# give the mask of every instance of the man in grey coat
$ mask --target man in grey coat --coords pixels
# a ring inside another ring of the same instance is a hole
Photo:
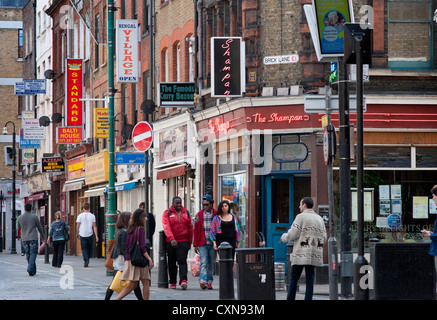
[[[18,226],[17,228],[21,230],[21,234],[23,245],[28,263],[27,271],[30,276],[36,275],[36,263],[35,263],[38,252],[38,231],[42,237],[44,236],[44,232],[40,222],[36,215],[31,213],[32,207],[31,203],[26,203],[24,207],[26,212],[17,218]]]

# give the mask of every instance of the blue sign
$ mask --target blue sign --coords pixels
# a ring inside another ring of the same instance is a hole
[[[393,230],[393,229],[396,230],[401,228],[401,215],[399,214],[390,214],[388,217],[388,224],[389,228]]]
[[[127,182],[118,184],[115,185],[115,191],[120,191],[127,190],[135,188],[136,181],[131,181]]]
[[[20,130],[20,149],[40,149],[41,147],[41,140],[33,139],[25,139],[23,138],[24,134],[22,127]]]
[[[26,94],[32,95],[33,94],[45,94],[46,92],[46,79],[25,79],[24,82],[24,87]]]
[[[145,153],[117,153],[115,156],[115,163],[116,165],[129,164],[144,164],[145,162]]]
[[[23,82],[19,82],[15,83],[14,87],[15,95],[26,95],[25,91],[24,84]]]

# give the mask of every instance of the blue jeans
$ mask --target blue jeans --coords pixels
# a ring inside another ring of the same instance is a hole
[[[38,252],[38,242],[37,240],[33,240],[31,241],[22,241],[28,264],[27,270],[30,276],[36,274],[36,263],[35,263]]]
[[[212,283],[213,281],[213,276],[215,267],[216,255],[216,251],[214,250],[212,245],[207,244],[200,247],[199,248],[200,264],[201,262],[200,269],[199,282]]]
[[[288,291],[287,300],[295,300],[296,293],[297,289],[297,284],[303,270],[305,267],[306,289],[305,296],[305,300],[312,300],[313,294],[314,280],[314,276],[315,266],[309,265],[292,265],[291,270],[289,289]]]
[[[80,241],[82,252],[84,262],[87,263],[89,262],[90,257],[92,250],[93,236],[88,237],[84,237],[80,236]]]

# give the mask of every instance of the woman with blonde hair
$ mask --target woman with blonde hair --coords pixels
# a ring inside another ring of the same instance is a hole
[[[63,262],[63,253],[67,239],[66,240],[65,235],[69,230],[69,226],[61,218],[61,213],[62,212],[58,211],[54,213],[55,221],[51,225],[49,234],[48,243],[53,242],[53,253],[52,266],[55,267],[60,268]]]

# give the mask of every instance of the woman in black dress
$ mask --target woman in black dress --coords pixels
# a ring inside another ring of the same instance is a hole
[[[235,253],[235,249],[239,247],[240,243],[240,229],[238,219],[235,215],[230,212],[230,205],[228,201],[224,200],[219,203],[218,207],[217,214],[214,218],[211,227],[211,239],[213,242],[213,246],[216,251],[222,242],[228,242],[233,248],[233,253]]]

